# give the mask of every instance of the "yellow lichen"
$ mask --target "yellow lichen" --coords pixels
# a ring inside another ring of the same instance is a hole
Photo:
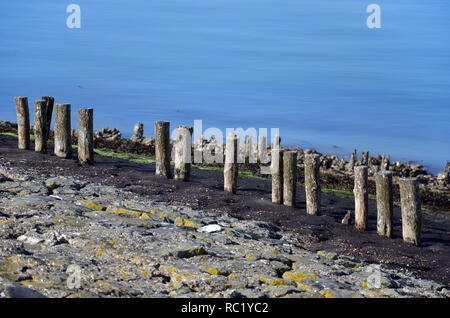
[[[291,279],[297,281],[302,281],[306,279],[318,279],[319,277],[315,274],[305,274],[301,272],[297,273],[293,272],[286,272],[281,276],[285,279]]]
[[[230,274],[224,271],[221,271],[215,268],[203,266],[201,266],[200,269],[212,275],[220,275],[227,276]]]
[[[264,283],[274,286],[281,286],[285,285],[286,286],[295,286],[295,283],[292,281],[286,281],[282,279],[258,276],[257,278]]]
[[[158,269],[160,271],[174,272],[178,271],[178,268],[170,266],[160,265]]]
[[[27,287],[30,287],[32,285],[27,281],[22,281],[19,283]]]
[[[106,207],[99,205],[96,204],[92,202],[88,202],[84,203],[84,205],[85,206],[90,209],[100,211],[105,211],[106,209]]]
[[[324,291],[321,292],[321,295],[325,296],[325,298],[335,298],[334,295],[333,295],[329,292],[324,290]]]
[[[301,289],[306,291],[307,290],[314,289],[308,285],[302,283],[298,283],[297,281],[297,287]]]
[[[316,254],[320,256],[324,257],[330,260],[332,259],[333,255],[331,254],[327,254],[326,252],[322,251],[318,251]]]
[[[184,227],[199,228],[199,225],[192,221],[187,219],[177,219],[176,226],[180,227]]]

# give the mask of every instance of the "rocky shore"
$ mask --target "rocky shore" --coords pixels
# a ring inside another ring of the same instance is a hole
[[[32,169],[23,170],[12,167],[3,170],[8,176],[0,175],[0,297],[7,297],[264,297],[450,297],[447,286],[416,277],[411,271],[372,264],[327,250],[312,252],[304,248],[294,234],[277,229],[266,222],[238,219],[226,214],[212,213],[187,207],[172,206],[123,189],[69,177],[48,176]]]
[[[241,164],[244,172],[254,172],[246,177],[241,175],[236,196],[223,192],[223,172],[212,167],[193,167],[191,182],[183,182],[155,176],[155,167],[146,160],[145,164],[97,154],[95,166],[80,166],[75,153],[72,160],[55,157],[50,143],[49,154],[18,150],[14,124],[0,121],[0,194],[0,297],[304,297],[449,297],[449,218],[439,210],[448,210],[448,183],[422,182],[422,201],[429,202],[436,210],[424,209],[423,246],[410,246],[401,240],[401,224],[399,207],[394,208],[394,236],[390,239],[379,237],[373,229],[377,208],[369,201],[369,231],[358,231],[352,225],[353,199],[322,192],[322,216],[305,216],[304,189],[298,188],[296,208],[270,204],[270,179],[260,174],[261,164]],[[149,159],[154,153],[154,139],[143,137],[143,127],[138,126],[132,138],[123,140],[118,129],[101,129],[95,133],[96,147],[100,149],[114,149],[119,154],[127,153],[142,154]],[[350,166],[360,164],[354,154],[349,162],[331,156],[321,155],[321,178],[325,186],[333,189],[353,186]],[[369,166],[372,173],[379,170],[395,170],[386,156],[372,158],[366,151],[361,160]],[[296,148],[299,155],[299,182],[303,182],[303,155],[316,151]],[[72,138],[76,144],[77,132],[72,130]],[[410,171],[421,171],[408,165]],[[204,145],[216,142],[203,140]]]

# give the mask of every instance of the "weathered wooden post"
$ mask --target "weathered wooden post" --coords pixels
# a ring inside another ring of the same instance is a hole
[[[198,164],[202,164],[203,162],[203,135],[199,135],[195,141],[194,142],[194,163]]]
[[[384,236],[388,237],[392,237],[393,221],[393,193],[392,172],[388,171],[382,171],[375,174],[376,187],[377,209],[377,230],[378,234]]]
[[[155,149],[156,171],[156,175],[166,176],[168,179],[173,177],[171,168],[170,163],[171,159],[170,146],[170,123],[166,121],[155,121]]]
[[[321,192],[320,175],[320,155],[316,154],[306,154],[304,163],[305,167],[305,183],[306,201],[307,213],[313,215],[319,215],[320,213]]]
[[[419,247],[421,243],[421,232],[422,220],[421,205],[419,187],[419,181],[415,178],[400,178],[398,181],[400,189],[401,207],[403,240]]]
[[[72,158],[72,142],[71,119],[71,104],[55,104],[55,114],[54,137],[54,151],[56,156],[61,158],[70,159]]]
[[[192,140],[193,127],[180,125],[176,127],[175,159],[175,169],[174,178],[178,180],[188,181],[190,177],[191,164]]]
[[[46,116],[47,120],[46,127],[46,134],[47,132],[46,139],[45,137],[46,143],[49,139],[49,137],[51,129],[51,123],[54,105],[54,97],[48,96],[43,96],[42,99],[46,101],[46,109],[47,111]]]
[[[24,150],[30,150],[30,124],[29,113],[28,98],[26,97],[20,96],[14,98],[16,107],[17,118],[18,130],[18,148]]]
[[[269,161],[267,149],[267,137],[262,135],[258,137],[258,162],[261,164],[267,164]]]
[[[274,136],[272,139],[272,148],[270,149],[281,149],[281,137],[279,136]]]
[[[353,170],[356,162],[357,160],[357,150],[355,149],[352,154],[348,164],[350,169]]]
[[[47,111],[46,106],[47,104],[45,100],[34,100],[34,125],[35,147],[35,151],[40,153],[47,154],[47,141],[46,143],[47,135],[46,131],[47,123]]]
[[[229,133],[226,139],[225,155],[224,174],[224,191],[229,192],[235,194],[237,189],[238,167],[237,158],[238,160],[238,139],[235,133]]]
[[[296,203],[296,196],[297,174],[297,151],[287,151],[283,153],[283,204],[287,206],[295,207]]]
[[[93,120],[93,111],[92,107],[87,109],[79,109],[78,112],[78,158],[81,163],[94,164],[94,143]]]
[[[271,166],[272,188],[272,202],[278,204],[283,204],[283,150],[279,149],[271,149]]]
[[[356,166],[354,169],[354,191],[353,189],[355,200],[355,225],[357,229],[363,230],[367,230],[368,224],[368,166]]]
[[[252,136],[247,136],[246,142],[245,145],[245,159],[247,163],[257,163],[257,150],[253,144]]]

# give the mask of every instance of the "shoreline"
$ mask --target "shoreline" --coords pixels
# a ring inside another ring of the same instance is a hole
[[[291,149],[316,149],[321,154],[329,156],[336,156],[340,159],[347,161],[349,160],[354,150],[357,149],[360,156],[363,151],[368,151],[372,154],[380,155],[387,152],[379,151],[378,152],[370,150],[377,147],[371,147],[369,146],[356,148],[350,145],[346,146],[342,146],[334,144],[322,144],[318,143],[313,145],[311,142],[306,142],[312,146],[303,147],[293,143],[288,143],[282,146]],[[391,153],[392,161],[397,161],[406,164],[422,165],[428,174],[437,177],[439,173],[445,170],[446,161],[450,161],[450,157],[441,161],[435,161],[435,163],[431,164],[426,163],[426,159],[411,159],[403,155],[397,155],[393,156]],[[132,129],[128,129],[124,132],[117,128],[112,128],[107,125],[107,126],[98,129],[97,131],[104,129],[109,130],[113,130],[117,129],[121,134],[121,139],[130,139],[133,135]],[[0,132],[4,131],[15,130],[16,124],[7,120],[0,120]],[[173,133],[174,129],[170,132]],[[147,138],[153,138],[152,136]]]
[[[369,166],[369,195],[375,196],[374,174],[384,169],[392,170],[394,181],[394,200],[399,201],[399,192],[396,178],[403,177],[413,177],[418,179],[420,183],[422,204],[432,209],[450,212],[450,163],[447,162],[447,170],[442,172],[435,176],[428,173],[423,165],[406,163],[398,161],[390,162],[389,156],[385,157],[379,155],[373,156],[368,152],[363,152],[362,159],[357,158],[361,155],[354,154],[350,161],[340,158],[335,155],[327,155],[319,153],[314,149],[291,148],[282,146],[283,149],[297,151],[299,160],[297,166],[298,180],[302,185],[304,181],[303,168],[303,159],[305,154],[315,153],[320,155],[322,186],[330,190],[344,191],[348,196],[353,194],[353,167],[362,164]],[[99,154],[119,157],[125,157],[129,154],[141,156],[140,161],[145,162],[152,162],[154,154],[154,137],[144,137],[143,126],[137,136],[133,136],[129,139],[123,138],[121,132],[116,128],[105,128],[95,131],[94,137],[96,150]],[[250,164],[247,157],[244,164],[239,164],[239,170],[253,175],[257,177],[268,178],[267,174],[261,174],[261,170],[270,168],[267,164]],[[5,121],[0,121],[0,134],[16,136],[16,124]],[[207,168],[223,168],[223,164],[207,164],[203,163],[195,165]],[[72,128],[72,144],[77,145],[77,131]],[[212,143],[216,143],[215,139],[203,140],[202,148]],[[193,153],[198,145],[193,142]],[[53,137],[53,132],[50,132],[50,143]],[[269,158],[271,146],[267,146]]]
[[[237,195],[230,195],[223,191],[223,172],[219,169],[192,168],[191,182],[182,182],[154,176],[154,164],[135,163],[125,159],[96,155],[96,164],[92,166],[82,166],[77,163],[75,154],[73,160],[66,160],[55,157],[51,152],[46,156],[32,151],[21,151],[16,149],[14,137],[0,136],[0,150],[4,171],[19,171],[35,171],[42,177],[60,176],[101,183],[167,204],[200,210],[219,215],[227,214],[238,219],[256,222],[267,222],[272,228],[295,234],[297,244],[310,251],[315,253],[321,250],[327,250],[338,254],[357,258],[363,261],[399,269],[407,268],[420,277],[437,281],[448,285],[450,281],[450,273],[446,265],[450,260],[448,245],[450,228],[449,214],[427,209],[423,210],[424,219],[423,242],[421,247],[410,246],[401,239],[400,207],[394,206],[394,235],[392,239],[381,238],[376,232],[376,208],[374,200],[369,200],[369,231],[358,231],[353,226],[341,224],[342,219],[347,211],[354,209],[354,201],[352,197],[338,195],[340,191],[326,192],[322,193],[322,216],[318,217],[305,215],[304,191],[301,186],[297,191],[297,208],[291,208],[272,204],[270,200],[270,180],[252,175],[243,175],[239,178]]]
[[[275,222],[263,221],[245,207],[246,213],[235,209],[243,198],[253,211],[272,205],[259,199],[264,193],[265,185],[258,190],[259,195],[249,202],[251,188],[260,185],[261,180],[243,179],[237,196],[226,194],[214,187],[216,176],[221,172],[193,169],[193,182],[186,183],[153,176],[154,168],[136,164],[132,166],[122,160],[99,157],[95,167],[82,167],[71,161],[31,152],[22,166],[12,161],[15,151],[5,152],[5,137],[0,139],[1,164],[9,173],[24,180],[1,180],[0,221],[1,248],[0,275],[0,296],[17,295],[24,297],[155,297],[288,298],[321,297],[325,298],[438,297],[448,298],[450,281],[445,264],[449,256],[448,247],[426,237],[424,246],[420,248],[406,244],[397,237],[391,240],[379,237],[371,231],[363,233],[343,224],[334,225],[335,219],[328,209],[320,218],[304,216],[301,208],[277,207],[282,215],[292,214],[299,220],[297,232]],[[192,204],[196,199],[184,191],[200,187],[196,193],[213,196],[222,194],[219,207],[200,209]],[[121,169],[132,184],[127,187],[114,185],[107,172],[115,168],[119,180]],[[80,268],[80,286],[68,286],[69,277],[68,267]],[[53,162],[51,172],[36,168],[33,158]],[[221,228],[216,232],[201,232],[200,227],[213,224]],[[441,267],[434,279],[424,277],[435,271],[437,265]],[[178,195],[178,204],[173,198],[169,201],[165,194]],[[375,269],[379,272],[379,282],[372,277]],[[137,184],[136,176],[146,184]],[[138,175],[132,174],[133,169],[138,169]],[[108,184],[100,183],[103,178]]]

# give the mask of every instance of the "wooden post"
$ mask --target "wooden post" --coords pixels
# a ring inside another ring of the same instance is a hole
[[[229,192],[235,194],[237,189],[238,167],[237,161],[238,157],[238,140],[237,136],[233,133],[229,133],[226,140],[225,154],[224,175],[224,191]]]
[[[267,164],[269,161],[267,149],[267,137],[262,135],[258,137],[258,162],[261,164]]]
[[[81,163],[94,164],[94,143],[93,120],[93,111],[92,107],[87,109],[79,109],[78,112],[78,158]]]
[[[188,181],[190,177],[191,161],[192,135],[193,131],[193,127],[180,125],[176,127],[176,133],[175,156],[175,169],[174,178],[178,180]]]
[[[247,136],[246,142],[245,145],[245,157],[246,163],[250,163],[249,164],[253,163],[257,163],[257,149],[255,152],[255,147],[253,144],[252,138],[251,136]]]
[[[170,146],[170,123],[166,121],[155,121],[155,148],[156,170],[156,175],[166,176],[168,179],[173,177],[171,168],[170,163],[171,159]]]
[[[393,193],[392,172],[388,171],[379,172],[375,175],[376,187],[377,209],[377,230],[378,234],[384,236],[388,237],[392,237],[393,223]]]
[[[420,246],[421,242],[421,232],[422,220],[421,205],[419,187],[419,181],[415,178],[400,178],[398,182],[400,189],[401,206],[402,224],[402,232],[404,241],[417,246]]]
[[[355,200],[355,225],[357,229],[363,230],[367,230],[368,224],[368,166],[358,166],[354,168],[354,191],[353,189]]]
[[[279,136],[274,136],[272,139],[272,148],[270,149],[281,149],[281,137]]]
[[[47,134],[45,139],[46,143],[49,139],[49,137],[51,129],[51,123],[54,105],[54,97],[49,96],[45,96],[41,98],[46,101],[46,109],[47,111],[46,116],[47,120],[46,127],[46,132]]]
[[[357,152],[356,148],[353,152],[349,161],[349,166],[353,171],[356,162],[357,160]]]
[[[55,114],[54,137],[54,151],[56,156],[67,159],[72,159],[72,149],[71,116],[71,104],[55,104]]]
[[[35,151],[40,153],[47,154],[47,141],[46,143],[47,135],[46,131],[47,123],[47,111],[46,106],[47,104],[45,100],[34,100],[34,125],[35,147]]]
[[[283,153],[283,204],[287,206],[295,207],[296,203],[296,195],[297,173],[297,151],[287,151]]]
[[[271,166],[272,188],[272,202],[278,204],[283,204],[283,150],[279,149],[271,149]]]
[[[18,148],[24,150],[30,150],[30,127],[29,110],[28,101],[27,97],[14,97],[16,108],[17,117],[18,131]]]
[[[305,183],[306,201],[307,213],[313,215],[319,215],[320,213],[321,192],[320,177],[320,155],[316,154],[305,154]]]
[[[194,141],[194,163],[198,164],[202,164],[203,162],[203,135],[199,135],[196,141]]]

